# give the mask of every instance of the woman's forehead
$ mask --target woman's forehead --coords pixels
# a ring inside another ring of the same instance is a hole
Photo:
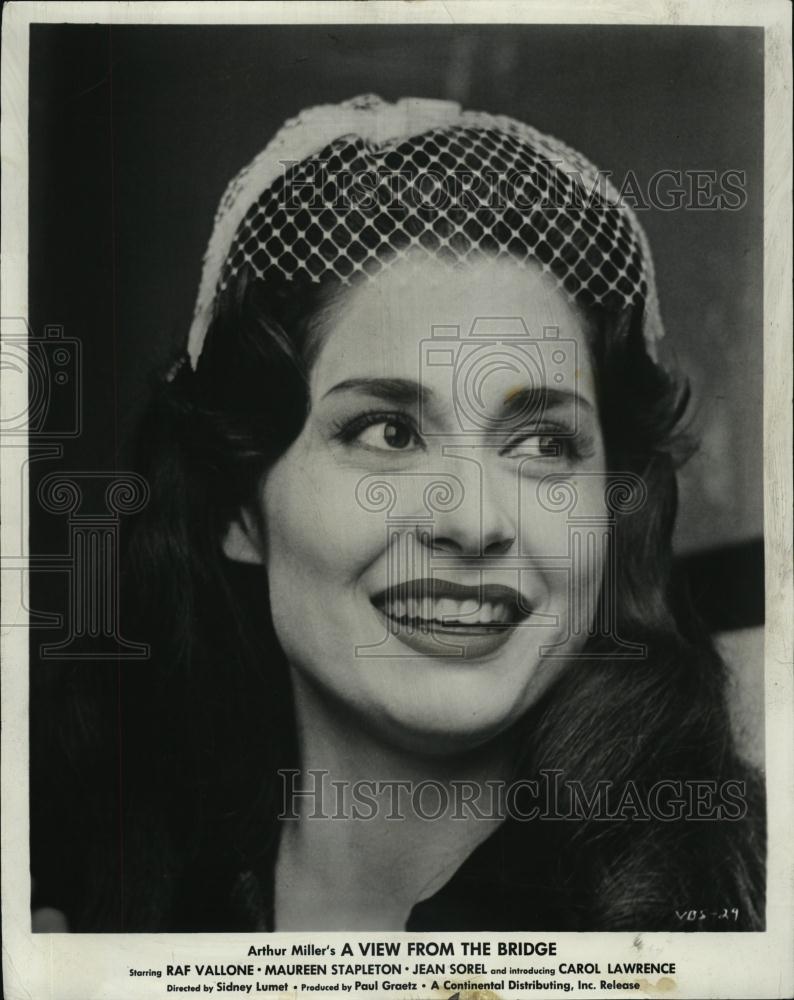
[[[501,260],[481,261],[461,269],[426,260],[404,262],[345,295],[326,313],[321,334],[322,343],[312,373],[312,396],[319,399],[342,381],[371,378],[401,378],[415,381],[430,390],[443,392],[449,384],[449,367],[457,368],[476,351],[479,364],[494,369],[491,386],[504,383],[505,391],[523,389],[530,374],[535,383],[578,394],[595,403],[595,390],[583,317],[557,288],[555,280],[534,266],[518,265]],[[524,371],[528,355],[535,359],[528,372]]]

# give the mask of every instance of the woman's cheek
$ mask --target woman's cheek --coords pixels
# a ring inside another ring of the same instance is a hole
[[[565,525],[565,552],[567,556],[569,584],[565,596],[570,633],[583,641],[592,631],[598,611],[602,589],[605,584],[605,573],[609,565],[609,551],[612,544],[612,525],[604,498],[607,478],[596,475],[586,477],[577,484],[579,495],[575,512],[569,516]]]
[[[356,499],[356,487],[362,473],[342,468],[322,454],[314,460],[285,456],[272,471],[266,483],[263,498],[264,514],[268,537],[268,549],[272,556],[280,554],[278,562],[291,564],[293,574],[311,577],[313,584],[331,580],[347,579],[358,576],[378,554],[385,544],[385,528],[383,517],[362,510]]]
[[[562,511],[538,502],[536,481],[525,484],[521,507],[520,555],[527,560],[526,576],[530,580],[537,573],[536,584],[542,577],[543,589],[550,606],[548,610],[560,617],[564,631],[583,636],[590,628],[600,593],[608,549],[610,528],[608,513],[604,500],[605,476],[597,474],[580,477],[565,483],[566,491],[570,490],[571,501]]]

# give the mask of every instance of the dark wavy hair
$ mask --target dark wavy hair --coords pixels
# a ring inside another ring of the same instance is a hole
[[[270,878],[278,848],[279,768],[298,766],[289,673],[266,610],[266,570],[232,563],[221,552],[221,538],[228,519],[252,498],[261,475],[299,435],[308,411],[307,377],[321,333],[319,320],[334,303],[335,287],[250,279],[244,272],[221,293],[196,372],[185,363],[157,382],[138,437],[137,466],[151,486],[151,500],[129,529],[123,584],[124,635],[151,643],[152,657],[111,670],[64,674],[58,689],[58,724],[43,741],[47,761],[55,746],[65,747],[66,787],[42,766],[34,799],[70,816],[61,851],[34,851],[34,872],[58,888],[47,901],[66,910],[72,929],[90,931],[245,930],[242,909],[231,904],[242,871]],[[676,465],[683,453],[681,431],[688,391],[646,354],[640,307],[619,313],[587,307],[590,345],[609,469],[643,477],[648,501],[633,514],[617,515],[614,602],[618,635],[647,647],[647,656],[625,662],[603,636],[588,643],[589,659],[571,662],[521,722],[515,768],[517,776],[555,768],[590,789],[603,780],[648,789],[659,780],[745,781],[747,814],[738,820],[548,821],[526,825],[527,853],[538,859],[526,930],[676,930],[674,907],[739,908],[732,930],[764,927],[765,836],[760,782],[735,748],[727,707],[725,667],[684,597],[673,592],[671,541],[676,512]],[[44,815],[34,822],[34,844],[45,839],[39,831],[50,821]]]

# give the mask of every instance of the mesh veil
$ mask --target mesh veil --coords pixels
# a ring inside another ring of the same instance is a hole
[[[565,144],[511,118],[466,111],[449,102],[408,99],[392,104],[366,95],[344,103],[311,109],[287,123],[266,149],[231,182],[221,202],[207,254],[187,352],[196,365],[217,293],[245,269],[264,282],[275,274],[294,282],[336,281],[344,285],[376,277],[380,271],[408,255],[425,255],[460,266],[486,255],[542,268],[572,302],[615,310],[639,306],[643,311],[645,342],[650,355],[656,358],[656,342],[663,335],[650,250],[638,219],[596,167]]]

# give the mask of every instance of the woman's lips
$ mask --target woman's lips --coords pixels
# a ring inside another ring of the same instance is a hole
[[[421,655],[461,657],[481,657],[499,648],[509,639],[518,624],[527,617],[526,603],[514,588],[493,584],[468,586],[439,579],[419,579],[387,588],[372,599],[373,604],[385,620],[390,632]]]

